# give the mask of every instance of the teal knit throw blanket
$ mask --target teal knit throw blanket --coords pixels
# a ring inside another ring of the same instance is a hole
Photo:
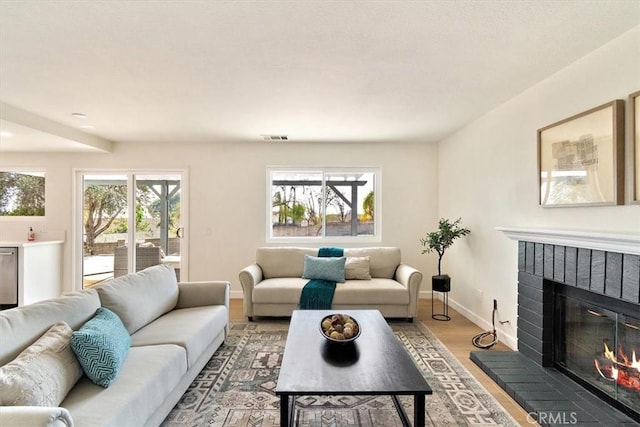
[[[335,292],[336,282],[316,279],[310,279],[305,285],[302,290],[299,303],[300,309],[314,310],[331,309],[333,297]],[[318,257],[342,257],[344,253],[343,248],[329,247],[323,247],[319,249]]]

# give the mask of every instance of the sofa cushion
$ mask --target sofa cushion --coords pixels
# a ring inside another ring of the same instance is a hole
[[[350,257],[346,258],[345,267],[345,278],[348,280],[371,280],[370,269],[370,257],[366,256],[367,257]]]
[[[284,277],[301,277],[304,265],[304,255],[318,256],[318,249],[314,248],[286,247],[261,247],[256,250],[256,263],[261,267],[264,280],[265,279]],[[344,257],[370,257],[370,273],[372,277],[393,279],[397,268],[401,261],[401,250],[397,247],[367,247],[363,248],[344,248]]]
[[[370,260],[370,273],[373,278],[380,278],[393,279],[397,268],[401,261],[401,250],[396,247],[370,247],[368,248],[346,248],[344,251],[344,257],[362,257],[369,256]]]
[[[321,280],[336,282],[345,282],[345,257],[317,257],[305,255],[304,260],[304,268],[302,277],[306,279]]]
[[[132,337],[132,346],[141,346],[163,344],[176,344],[186,349],[188,368],[192,366],[211,342],[227,326],[228,312],[226,306],[204,306],[174,310],[162,316],[136,332]]]
[[[82,378],[70,392],[60,405],[70,410],[76,426],[110,426],[117,427],[146,425],[147,420],[155,413],[185,374],[187,370],[186,354],[184,348],[173,345],[157,345],[153,346],[131,347],[123,364],[118,379],[107,389],[94,384],[87,378]]]
[[[343,283],[337,283],[333,301],[333,305],[349,305],[374,304],[381,305],[390,304],[407,305],[409,301],[409,294],[406,287],[394,280],[388,279],[373,278],[369,280],[347,280]],[[300,278],[275,278],[261,281],[253,290],[253,304],[298,304],[302,288],[308,280]]]
[[[0,406],[58,406],[70,390],[83,375],[82,370],[70,346],[70,338],[73,331],[65,322],[57,322],[46,333],[24,351],[14,360],[0,368]]]
[[[282,247],[262,247],[257,249],[256,254],[256,262],[262,269],[263,278],[267,279],[281,277],[295,277],[299,278],[302,276],[304,264],[304,255],[318,256],[318,249],[310,248]]]
[[[373,278],[369,281],[355,280],[349,280],[341,284],[337,284],[333,300],[333,305],[408,305],[410,298],[406,287],[394,280],[377,278]]]
[[[71,335],[71,346],[88,378],[98,385],[108,388],[115,380],[126,356],[131,343],[131,338],[128,332],[116,314],[106,308],[102,307],[97,310],[96,315]]]
[[[285,278],[277,278],[267,279],[260,282],[254,287],[252,294],[252,302],[256,304],[298,304],[300,299],[301,292],[303,287],[309,280],[301,278]]]
[[[101,301],[102,305],[117,314],[129,332],[131,334],[172,309],[177,305],[179,291],[174,269],[167,265],[157,265],[138,272],[122,276],[96,287]]]
[[[97,292],[92,289],[72,293],[57,298],[39,302],[13,309],[0,311],[0,365],[4,365],[14,359],[26,348],[34,342],[41,336],[54,324],[59,321],[65,321],[74,331],[95,315],[96,310],[100,307],[100,301]]]

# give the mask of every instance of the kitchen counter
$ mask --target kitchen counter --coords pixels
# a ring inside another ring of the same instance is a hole
[[[0,241],[0,247],[21,247],[34,246],[50,244],[62,244],[65,242],[61,240],[54,240],[50,241],[44,240],[37,240],[32,242],[26,241]]]
[[[60,296],[62,292],[63,258],[64,240],[37,240],[32,242],[24,241],[0,241],[0,248],[14,248],[17,252],[17,283],[8,283],[3,286],[17,287],[17,305],[20,306]]]

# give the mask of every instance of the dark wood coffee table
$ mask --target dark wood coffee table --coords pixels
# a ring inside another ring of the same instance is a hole
[[[361,335],[353,344],[337,344],[328,342],[322,335],[320,328],[320,322],[323,317],[337,311],[333,310],[295,310],[292,316],[279,376],[275,392],[280,398],[280,426],[293,426],[296,395],[391,395],[403,425],[407,426],[411,425],[408,417],[398,396],[403,395],[414,395],[414,426],[425,426],[425,395],[432,394],[432,390],[405,349],[395,336],[393,332],[378,310],[344,310],[338,311],[354,317],[361,326]]]

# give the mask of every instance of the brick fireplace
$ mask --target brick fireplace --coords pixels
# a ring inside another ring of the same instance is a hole
[[[510,238],[518,241],[518,352],[475,351],[470,358],[483,369],[542,425],[599,423],[603,425],[638,425],[640,398],[633,389],[622,402],[616,401],[597,388],[577,378],[563,363],[562,349],[568,354],[576,353],[574,348],[566,349],[565,341],[568,336],[562,325],[565,308],[558,303],[571,295],[589,306],[600,307],[608,313],[626,312],[637,318],[621,323],[636,326],[640,313],[640,235],[622,235],[542,230],[502,229]],[[633,345],[638,345],[640,333],[630,329]],[[585,327],[573,327],[574,333]]]
[[[553,312],[554,286],[562,286],[575,287],[597,295],[603,295],[635,305],[640,314],[640,256],[606,251],[530,242],[519,241],[518,249],[518,350],[542,366],[553,366]]]

